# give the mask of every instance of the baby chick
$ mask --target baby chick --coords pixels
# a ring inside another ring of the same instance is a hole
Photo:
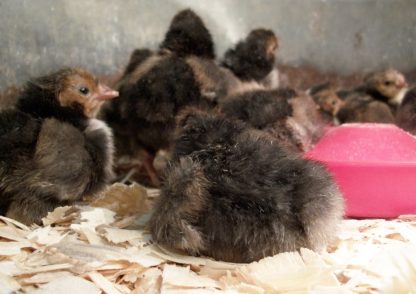
[[[257,90],[244,92],[239,94],[233,95],[223,102],[220,107],[221,111],[229,118],[236,119],[244,122],[253,128],[265,131],[271,135],[283,146],[292,151],[301,151],[303,146],[299,136],[296,136],[296,131],[291,128],[288,123],[293,113],[293,108],[289,101],[297,95],[295,91],[287,88],[275,90]]]
[[[160,49],[176,53],[177,55],[182,57],[192,55],[198,56],[203,58],[214,59],[215,57],[215,51],[212,37],[201,18],[196,13],[190,9],[186,9],[177,13],[172,20],[164,39],[160,45]]]
[[[303,92],[298,92],[296,96],[289,101],[293,109],[293,115],[288,120],[287,124],[301,143],[301,151],[305,152],[311,149],[319,140],[323,135],[328,125],[321,116],[320,111],[320,107],[315,102],[311,96]]]
[[[259,82],[265,79],[273,71],[275,63],[275,53],[278,47],[278,40],[273,31],[264,29],[257,29],[250,32],[246,39],[239,42],[233,49],[229,49],[225,54],[222,63],[223,66],[230,69],[237,77],[244,81],[249,81],[253,80]]]
[[[126,76],[120,81],[118,89],[121,98],[113,101],[104,109],[102,115],[104,119],[112,128],[114,132],[118,156],[128,155],[133,158],[139,158],[148,174],[153,186],[159,186],[159,180],[152,163],[156,152],[160,149],[168,149],[170,145],[172,136],[175,126],[175,115],[183,106],[191,105],[203,107],[209,105],[208,100],[202,100],[199,85],[195,79],[192,68],[181,58],[171,54],[166,55],[154,55],[143,62],[130,74]]]
[[[125,69],[123,76],[124,77],[130,74],[142,63],[154,54],[151,50],[144,48],[139,48],[141,49],[136,49],[131,53],[130,58],[128,64]]]
[[[172,53],[179,57],[183,58],[186,63],[192,70],[196,81],[200,89],[201,96],[210,104],[215,104],[228,95],[228,89],[231,87],[225,73],[217,64],[215,60],[215,46],[211,35],[209,31],[206,27],[202,19],[193,11],[188,8],[177,13],[172,20],[170,26],[160,47],[162,53]]]
[[[65,68],[54,73],[28,82],[17,102],[16,109],[4,111],[0,115],[0,214],[10,217],[27,224],[38,223],[46,214],[57,206],[70,204],[81,199],[85,196],[94,194],[102,190],[112,175],[113,151],[112,133],[105,123],[94,118],[104,101],[118,96],[117,92],[100,83],[86,70]]]
[[[297,95],[294,91],[291,93],[285,89],[280,89],[276,90],[259,90],[243,92],[243,93],[229,97],[221,106],[222,112],[228,117],[241,120],[258,129],[263,129],[277,121],[286,119],[287,117],[292,115],[292,107],[289,103],[289,99]]]
[[[290,88],[283,88],[275,90],[259,90],[244,92],[240,94],[232,96],[222,103],[222,110],[228,117],[241,120],[253,127],[266,132],[272,136],[283,146],[290,150],[297,152],[304,152],[312,148],[315,143],[320,139],[324,132],[326,125],[319,112],[319,107],[310,96],[296,91]]]
[[[385,103],[381,101],[373,99],[371,96],[360,93],[355,93],[353,94],[349,94],[347,98],[344,101],[344,103],[337,115],[338,119],[340,123],[350,123],[354,122],[369,123],[394,123],[394,116],[390,107]]]
[[[414,135],[416,135],[416,88],[411,88],[406,94],[402,102],[398,108],[396,115],[396,122],[398,126],[409,132]]]
[[[327,124],[332,125],[338,125],[337,119],[337,115],[344,102],[337,94],[337,90],[334,86],[329,83],[325,83],[311,88],[307,93],[314,99],[315,103],[319,106],[320,114]]]
[[[338,115],[340,123],[351,122],[364,122],[387,123],[394,123],[394,118],[397,107],[400,105],[407,90],[407,85],[405,77],[399,72],[393,69],[389,69],[384,71],[373,73],[364,78],[362,85],[351,91],[341,91],[340,94],[343,98],[345,102]]]
[[[150,185],[159,186],[160,182],[158,174],[153,165],[153,160],[159,149],[169,149],[175,125],[175,116],[184,106],[194,106],[204,108],[213,108],[217,103],[218,97],[226,95],[226,85],[221,71],[214,61],[214,46],[211,35],[200,18],[192,10],[185,10],[178,13],[173,19],[163,41],[160,46],[160,52],[153,53],[142,49],[134,51],[123,77],[118,84],[120,98],[113,101],[102,112],[103,117],[113,129],[115,134],[118,156],[126,155],[132,158],[139,158],[150,179]]]
[[[375,100],[377,100],[388,104],[392,111],[394,112],[403,99],[408,87],[405,77],[399,71],[392,69],[388,69],[383,71],[372,73],[366,76],[363,81],[363,84],[356,88],[350,91],[344,90],[338,92],[340,96],[345,100],[351,96],[368,96]]]
[[[327,170],[319,163],[302,159],[287,152],[265,133],[248,128],[241,122],[230,120],[221,115],[192,110],[183,114],[179,117],[176,141],[173,153],[173,161],[166,174],[166,179],[149,224],[153,239],[157,242],[168,247],[187,251],[190,255],[203,255],[230,262],[250,262],[282,252],[297,250],[303,247],[319,250],[331,240],[343,215],[343,202],[342,197]]]
[[[17,98],[20,95],[21,89],[15,86],[11,86],[7,88],[1,93],[0,94],[0,110],[10,109],[14,108],[15,104],[16,104]]]
[[[398,71],[394,69],[387,69],[387,70],[370,74],[364,79],[364,85],[363,85],[355,90],[369,95],[373,98],[377,100],[382,101],[389,104],[389,105],[396,106],[400,104],[406,92],[407,86],[408,86],[405,78],[403,74]]]

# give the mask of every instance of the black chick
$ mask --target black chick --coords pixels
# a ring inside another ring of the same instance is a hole
[[[243,123],[227,119],[221,115],[195,111],[181,114],[178,125],[176,144],[174,146],[173,159],[149,224],[152,236],[155,241],[168,247],[187,251],[190,255],[203,255],[230,262],[251,262],[280,252],[297,250],[303,247],[319,250],[331,240],[343,215],[343,202],[342,197],[327,170],[319,163],[302,159],[286,152],[270,137],[263,132],[246,128]]]
[[[398,126],[409,132],[414,135],[416,135],[416,88],[411,88],[406,94],[402,102],[398,108],[396,115],[396,122]]]
[[[222,103],[222,110],[228,117],[241,120],[253,127],[264,131],[272,136],[283,146],[292,151],[299,152],[304,152],[312,148],[315,143],[320,139],[324,132],[327,125],[319,113],[319,107],[310,96],[296,91],[290,88],[282,88],[275,90],[259,90],[244,92],[240,94],[232,96]]]
[[[7,88],[1,93],[0,94],[0,110],[10,109],[14,108],[18,97],[20,95],[21,89],[15,86],[11,86]]]
[[[221,104],[221,111],[228,117],[241,120],[258,129],[262,129],[270,125],[279,120],[283,120],[292,115],[292,107],[289,103],[289,99],[295,96],[297,94],[290,89],[280,89],[276,90],[257,90],[244,92],[230,97]]]
[[[178,13],[173,19],[164,40],[160,46],[160,52],[152,53],[145,50],[138,50],[133,53],[124,75],[118,84],[120,98],[109,104],[103,111],[102,116],[114,130],[118,156],[126,155],[133,158],[139,158],[150,179],[150,185],[159,186],[160,182],[158,175],[153,165],[154,155],[161,149],[169,149],[175,127],[175,116],[183,107],[192,106],[203,108],[212,108],[217,104],[218,96],[226,96],[226,85],[221,71],[214,61],[214,45],[210,34],[199,17],[190,10],[185,10]]]
[[[130,74],[126,76],[120,81],[118,89],[121,98],[113,101],[103,109],[102,118],[113,128],[117,152],[119,157],[125,155],[134,158],[139,158],[151,180],[153,186],[159,186],[159,180],[152,163],[156,152],[160,149],[169,149],[175,125],[175,115],[182,108],[189,105],[204,107],[208,107],[206,101],[201,98],[200,90],[192,69],[183,59],[173,55],[154,55],[143,62]]]
[[[160,45],[160,53],[172,53],[179,57],[183,58],[186,63],[192,70],[196,81],[200,89],[201,96],[211,104],[217,104],[219,100],[223,99],[228,95],[229,89],[233,87],[227,76],[223,69],[218,66],[215,60],[215,46],[211,34],[200,17],[193,11],[188,8],[177,13],[172,20],[169,28],[165,35],[164,39]]]
[[[297,93],[293,90],[288,88],[273,90],[257,90],[244,92],[239,94],[233,95],[223,102],[220,106],[221,111],[229,118],[236,119],[242,121],[253,128],[265,131],[271,135],[283,146],[290,150],[297,152],[302,150],[302,142],[293,129],[288,124],[290,118],[293,114],[293,109],[291,104],[289,103],[290,99],[296,97]]]
[[[117,92],[100,83],[90,74],[84,70],[65,68],[55,73],[32,80],[25,87],[17,102],[16,110],[10,110],[0,113],[0,214],[16,219],[26,224],[39,223],[42,217],[57,206],[70,204],[81,199],[85,196],[94,194],[103,189],[106,183],[112,177],[113,149],[111,130],[101,121],[94,118],[104,101],[118,96]]]
[[[151,50],[144,48],[139,48],[141,49],[136,49],[131,53],[129,61],[127,65],[123,74],[123,77],[127,76],[133,72],[137,67],[154,54]]]
[[[273,71],[275,63],[275,52],[278,47],[278,40],[273,31],[264,29],[257,29],[250,32],[246,39],[239,42],[233,49],[229,49],[225,54],[222,63],[223,66],[229,69],[239,78],[244,81],[255,81],[260,82],[263,80]]]
[[[186,9],[177,13],[172,20],[164,39],[160,45],[160,49],[176,53],[179,56],[183,57],[193,55],[203,58],[214,59],[215,57],[215,49],[212,37],[201,18],[196,13],[190,9]]]

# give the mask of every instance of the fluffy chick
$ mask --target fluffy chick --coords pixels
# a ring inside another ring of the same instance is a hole
[[[194,77],[199,87],[202,97],[211,103],[215,104],[219,100],[228,95],[227,89],[230,87],[224,73],[215,61],[215,46],[211,35],[202,19],[193,11],[188,8],[177,13],[172,20],[169,28],[165,35],[164,39],[160,45],[160,49],[162,53],[172,53],[179,57],[183,58],[188,66],[190,66],[194,74]]]
[[[266,78],[274,69],[275,59],[275,54],[278,47],[278,40],[273,31],[264,29],[257,29],[250,32],[248,36],[243,40],[237,43],[235,47],[226,51],[222,64],[224,67],[228,68],[239,78],[244,81],[249,81],[254,80],[259,82]]]
[[[277,90],[257,90],[244,92],[239,94],[233,95],[221,104],[220,109],[228,118],[236,119],[242,121],[253,128],[265,131],[271,135],[283,146],[292,151],[298,151],[302,150],[302,142],[288,124],[289,119],[293,114],[293,110],[292,106],[289,102],[291,98],[294,98],[297,94],[293,89],[279,89]]]
[[[287,153],[273,139],[261,132],[247,128],[240,122],[227,119],[220,115],[193,111],[183,114],[179,119],[176,142],[173,155],[174,161],[167,172],[166,179],[149,224],[153,239],[157,242],[168,247],[183,250],[193,255],[203,255],[230,262],[250,262],[282,252],[297,250],[303,247],[319,250],[331,240],[343,215],[343,202],[342,197],[327,170],[319,163],[305,160]]]
[[[319,107],[320,113],[325,122],[330,125],[334,125],[338,124],[337,119],[337,115],[344,103],[342,99],[337,95],[337,90],[334,86],[329,83],[325,83],[311,88],[307,93],[313,98],[315,102]]]
[[[295,95],[294,90],[291,94],[285,89],[280,89],[278,90],[262,90],[248,91],[231,97],[224,102],[221,106],[222,112],[228,117],[241,120],[258,129],[262,129],[270,125],[279,120],[283,120],[292,115],[292,108],[289,102],[289,98],[291,98]]]
[[[228,117],[241,120],[254,128],[265,131],[279,141],[279,143],[288,149],[297,152],[304,152],[312,148],[315,143],[320,139],[325,130],[326,124],[319,112],[319,107],[310,96],[296,91],[290,88],[282,88],[275,90],[258,90],[245,92],[231,97],[222,104],[222,110]]]
[[[1,93],[0,94],[0,110],[10,109],[14,108],[17,101],[18,96],[20,95],[21,89],[15,86],[11,86],[7,88]]]
[[[405,78],[403,74],[398,71],[394,69],[387,69],[387,70],[371,74],[368,75],[364,80],[364,85],[356,90],[361,91],[373,97],[374,99],[382,101],[390,105],[395,106],[399,105],[402,101],[408,85]]]
[[[186,9],[177,13],[173,18],[164,39],[160,45],[160,49],[173,52],[179,56],[184,56],[195,55],[203,58],[214,59],[215,57],[215,49],[211,34],[200,17],[196,13],[190,9]]]
[[[311,149],[319,140],[323,135],[328,125],[322,117],[320,113],[320,107],[315,102],[311,96],[303,92],[296,92],[295,96],[289,99],[289,102],[293,110],[292,116],[287,119],[286,124],[287,128],[291,131],[298,148],[299,152],[305,152]],[[279,128],[274,127],[274,133]]]
[[[396,115],[396,122],[398,126],[409,132],[414,135],[416,135],[416,88],[411,88],[406,94],[402,102],[398,108]]]
[[[364,79],[362,85],[351,91],[340,91],[339,94],[345,102],[338,114],[338,118],[341,123],[352,122],[394,123],[394,118],[397,107],[400,105],[407,90],[407,85],[405,77],[399,71],[392,69],[369,74]]]
[[[163,55],[156,54],[145,60],[130,74],[126,76],[120,81],[118,89],[120,98],[111,102],[103,111],[102,116],[114,131],[118,156],[126,155],[133,158],[139,158],[151,180],[153,186],[159,186],[159,180],[152,163],[156,152],[160,149],[169,149],[175,125],[175,116],[180,109],[189,105],[204,107],[209,107],[209,101],[202,99],[200,89],[191,67],[183,59],[171,54]]]
[[[154,54],[151,50],[144,48],[138,48],[140,49],[136,49],[131,53],[130,58],[128,63],[123,74],[123,77],[127,76],[133,72],[138,66]]]
[[[397,106],[401,103],[406,92],[408,86],[405,78],[403,74],[398,71],[394,69],[388,69],[386,70],[369,74],[363,79],[363,84],[351,91],[340,91],[340,95],[345,99],[352,95],[356,96],[357,94],[366,95],[376,100],[381,101],[388,104],[392,108],[393,112]]]
[[[65,68],[55,73],[32,80],[26,86],[18,100],[16,110],[8,110],[0,113],[0,214],[16,219],[26,224],[39,223],[42,217],[57,206],[70,204],[81,199],[85,196],[95,194],[103,188],[112,175],[113,151],[112,135],[110,129],[101,121],[94,118],[104,101],[116,97],[118,93],[100,83],[89,73],[80,69]]]
[[[184,106],[194,106],[204,108],[214,108],[219,98],[227,95],[226,91],[227,85],[223,77],[223,73],[214,61],[214,45],[210,34],[199,17],[189,9],[180,12],[174,17],[164,40],[160,46],[160,52],[152,53],[142,49],[133,52],[125,72],[126,73],[118,84],[120,98],[112,102],[103,111],[103,117],[114,130],[118,155],[139,158],[150,179],[150,185],[157,186],[161,183],[153,164],[154,157],[159,149],[169,149],[175,125],[175,116]]]
[[[348,123],[357,122],[366,123],[364,122],[373,123],[394,123],[394,116],[392,111],[390,107],[385,103],[381,101],[375,99],[368,95],[364,95],[361,93],[357,93],[351,94],[344,100],[344,103],[337,115],[338,119],[340,123]]]

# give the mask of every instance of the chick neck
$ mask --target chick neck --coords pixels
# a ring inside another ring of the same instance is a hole
[[[386,103],[389,103],[390,98],[382,94],[376,89],[373,87],[366,85],[365,85],[358,87],[356,90],[360,92],[362,92],[369,95],[375,99]]]
[[[36,118],[41,119],[52,118],[69,123],[82,130],[86,128],[88,123],[88,119],[82,111],[81,107],[64,107],[60,105],[56,97],[56,92],[50,89],[45,89],[35,84],[29,83],[26,87],[25,91],[19,97],[16,108],[21,111],[31,115]]]

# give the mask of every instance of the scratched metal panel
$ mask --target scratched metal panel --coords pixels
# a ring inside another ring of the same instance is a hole
[[[406,72],[416,68],[416,1],[412,0],[262,0],[184,0],[168,1],[122,0],[0,0],[0,90],[8,85],[19,84],[30,76],[41,74],[65,65],[86,67],[97,74],[111,74],[123,67],[134,47],[146,47],[155,48],[162,38],[171,18],[179,9],[190,7],[200,14],[213,34],[219,56],[229,46],[245,35],[250,29],[261,26],[274,29],[282,41],[278,56],[279,62],[294,65],[311,65],[321,70],[347,74],[359,71],[371,71],[391,65]]]

